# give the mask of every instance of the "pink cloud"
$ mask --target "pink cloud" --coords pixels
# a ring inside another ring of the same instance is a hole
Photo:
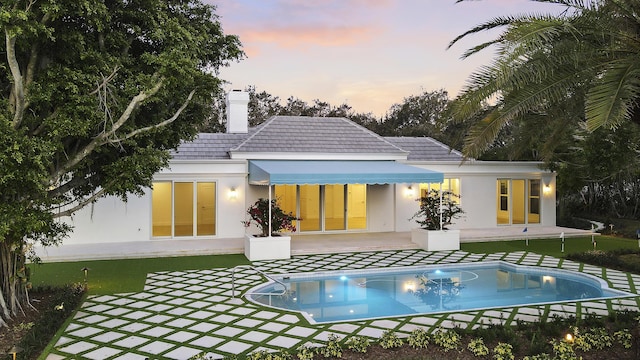
[[[254,44],[259,43],[272,43],[284,48],[292,48],[314,46],[345,46],[364,42],[380,31],[374,28],[362,26],[358,27],[342,26],[333,26],[329,27],[321,26],[316,27],[310,26],[297,26],[293,25],[279,28],[263,29],[253,29],[245,31],[240,34],[240,38],[250,47]]]

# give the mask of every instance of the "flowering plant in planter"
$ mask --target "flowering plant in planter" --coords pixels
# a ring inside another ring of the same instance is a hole
[[[450,191],[442,191],[442,205],[440,198],[440,191],[432,189],[424,196],[418,199],[420,203],[420,208],[409,220],[415,220],[422,228],[428,230],[440,230],[440,217],[442,211],[442,230],[447,229],[447,226],[452,224],[452,220],[460,217],[464,212],[454,199],[461,197]]]
[[[262,237],[269,237],[269,200],[261,198],[247,209],[247,213],[250,217],[250,220],[241,222],[248,228],[253,222],[260,228],[261,232],[259,236]],[[287,213],[280,208],[277,202],[277,199],[271,199],[271,228],[272,234],[282,231],[295,232],[296,228],[294,222],[301,219],[295,217],[292,213]]]

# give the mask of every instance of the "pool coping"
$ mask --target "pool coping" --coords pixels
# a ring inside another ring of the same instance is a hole
[[[639,295],[611,287],[608,282],[594,275],[573,270],[532,265],[521,265],[502,260],[492,260],[479,262],[464,262],[444,264],[426,264],[401,267],[388,267],[307,272],[286,273],[269,276],[265,282],[256,285],[238,296],[256,305],[282,311],[297,313],[312,325],[344,323],[399,318],[424,315],[434,315],[450,313],[460,313],[478,311],[483,311],[507,308],[539,306],[554,304],[578,303],[608,299],[634,297]],[[576,299],[559,300],[517,304],[502,306],[481,307],[449,310],[420,313],[416,313],[347,319],[326,321],[319,321],[307,311],[282,308],[263,303],[253,298],[252,295],[265,295],[258,294],[259,290],[282,281],[289,280],[314,279],[321,277],[342,275],[353,276],[379,273],[385,271],[408,272],[414,270],[430,270],[434,269],[446,271],[450,268],[473,267],[474,269],[494,266],[497,264],[517,271],[525,269],[529,272],[544,274],[544,269],[549,269],[555,273],[562,274],[569,278],[575,278],[587,280],[597,286],[602,290],[615,293],[611,296],[606,296]]]

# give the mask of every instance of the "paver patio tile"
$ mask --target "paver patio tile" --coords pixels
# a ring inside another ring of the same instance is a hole
[[[55,354],[48,354],[45,360],[65,360],[66,358],[67,357]]]
[[[228,323],[229,323],[239,318],[236,316],[227,315],[223,314],[224,315],[219,315],[211,319],[213,321],[225,324]]]
[[[296,316],[291,314],[287,314],[275,319],[280,322],[291,323],[296,323],[300,321],[300,319]]]
[[[115,345],[128,348],[130,349],[143,344],[150,340],[149,339],[139,336],[132,335],[121,340],[116,341],[116,342],[112,344]]]
[[[165,354],[163,354],[163,358],[173,359],[180,360],[185,359],[189,359],[194,356],[202,352],[201,350],[196,349],[183,346],[180,347],[169,352]]]
[[[150,343],[139,348],[140,351],[145,352],[152,354],[157,355],[166,351],[174,347],[175,345],[161,341],[155,341],[151,343]]]
[[[250,348],[252,345],[245,343],[237,341],[230,341],[220,346],[217,350],[220,351],[229,353],[234,354],[239,354]]]
[[[194,338],[195,337],[199,335],[196,333],[184,331],[179,331],[175,333],[165,337],[165,339],[166,339],[180,343],[183,343]]]
[[[105,321],[106,320],[110,318],[100,315],[92,315],[90,316],[83,317],[79,319],[77,320],[88,324],[93,324]]]
[[[273,346],[275,347],[287,349],[289,348],[293,348],[298,344],[302,341],[301,340],[296,338],[293,338],[285,336],[278,336],[273,339],[267,342],[267,345]]]
[[[175,318],[170,316],[159,314],[157,315],[151,316],[145,319],[146,322],[150,322],[152,323],[159,324]]]
[[[436,324],[439,320],[438,318],[430,317],[415,317],[410,320],[411,323],[414,323],[426,326],[432,326]]]
[[[167,311],[166,312],[172,315],[180,316],[194,311],[192,309],[177,307]]]
[[[109,305],[103,304],[92,304],[92,306],[84,307],[83,305],[83,309],[89,312],[98,313],[103,313],[112,309],[114,309],[114,307]]]
[[[273,322],[268,322],[257,328],[266,331],[275,332],[279,332],[286,328],[287,328],[291,325]]]
[[[285,334],[293,336],[302,337],[308,337],[310,336],[318,330],[299,326],[295,326],[285,332]]]
[[[126,336],[126,334],[118,332],[113,331],[109,331],[109,332],[95,336],[95,337],[91,338],[92,341],[105,343],[109,343]]]
[[[128,313],[122,315],[122,317],[126,317],[125,318],[138,320],[146,317],[152,315],[152,313],[151,312],[143,311],[136,311]]]
[[[226,326],[222,328],[213,332],[214,334],[228,337],[233,337],[240,333],[241,333],[246,330],[237,328],[230,326]]]
[[[261,311],[251,316],[255,317],[263,319],[272,319],[280,314],[275,312],[269,311]]]
[[[142,332],[140,333],[143,335],[151,337],[160,337],[164,335],[173,331],[172,329],[165,327],[160,326],[156,326]]]
[[[388,329],[392,329],[396,327],[399,323],[398,321],[388,320],[374,320],[376,321],[372,321],[370,325],[373,326]]]
[[[196,321],[191,319],[181,318],[165,323],[165,325],[177,328],[185,328],[195,323],[196,323]]]
[[[116,360],[147,360],[148,358],[147,356],[143,356],[143,355],[127,353],[119,357],[113,359]]]
[[[336,324],[329,327],[330,330],[345,333],[354,333],[360,326],[354,324],[344,323],[338,323],[340,324]]]
[[[99,324],[102,327],[110,329],[119,327],[125,324],[127,324],[131,322],[121,319],[112,319],[107,321],[106,321]]]
[[[67,334],[77,337],[85,338],[101,332],[103,331],[102,329],[91,327],[85,327],[69,333]]]
[[[256,309],[243,307],[238,307],[227,312],[238,315],[247,315],[252,313],[255,312]]]
[[[133,333],[137,333],[143,330],[152,326],[153,325],[142,323],[133,323],[128,325],[127,325],[120,328],[120,330],[121,330]]]
[[[210,317],[215,315],[217,313],[202,310],[200,311],[196,311],[186,315],[187,317],[202,320],[204,320]]]
[[[162,312],[172,308],[172,306],[164,304],[156,304],[156,305],[148,307],[147,310],[157,312]]]
[[[114,316],[120,316],[126,313],[131,312],[131,310],[126,308],[120,307],[116,307],[110,310],[102,312],[107,315]]]
[[[97,347],[97,345],[95,344],[83,341],[81,341],[69,345],[60,349],[63,352],[75,355],[79,354],[86,351]]]
[[[55,345],[57,347],[59,347],[70,342],[74,341],[74,339],[68,337],[62,336],[58,339],[58,340]]]
[[[189,328],[189,329],[193,331],[197,331],[203,333],[209,332],[210,331],[221,326],[221,325],[211,323],[203,322],[204,323],[199,323]]]
[[[246,341],[257,342],[261,342],[268,338],[268,337],[272,336],[272,334],[258,331],[251,331],[249,332],[244,334],[239,337],[241,339]]]
[[[359,336],[364,336],[372,338],[377,339],[381,337],[385,330],[378,328],[374,328],[366,327],[362,329],[356,334]],[[318,339],[319,340],[320,339],[316,337],[316,339]]]
[[[258,325],[262,323],[264,321],[253,319],[246,318],[248,319],[243,319],[236,322],[234,325],[244,327],[250,328],[254,328]]]
[[[110,357],[112,357],[122,352],[121,350],[116,349],[108,347],[100,347],[100,348],[85,354],[83,354],[83,358],[85,358],[95,360],[101,360],[106,359]]]
[[[199,338],[189,343],[192,345],[201,347],[206,348],[211,348],[224,341],[224,339],[216,337],[214,337],[206,335]]]

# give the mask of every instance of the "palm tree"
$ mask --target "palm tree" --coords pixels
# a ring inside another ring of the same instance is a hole
[[[463,152],[469,157],[477,157],[493,143],[501,129],[506,125],[544,116],[553,127],[546,130],[551,133],[583,124],[590,131],[603,127],[614,129],[628,121],[640,124],[640,3],[636,0],[531,0],[541,2],[557,4],[564,7],[559,15],[537,15],[529,14],[496,18],[475,27],[455,38],[449,46],[470,35],[493,29],[504,28],[503,32],[495,39],[471,48],[463,54],[463,59],[492,46],[497,46],[497,56],[491,64],[483,67],[471,75],[466,86],[452,105],[455,120],[462,121],[482,112],[487,112],[471,129],[465,141]]]

